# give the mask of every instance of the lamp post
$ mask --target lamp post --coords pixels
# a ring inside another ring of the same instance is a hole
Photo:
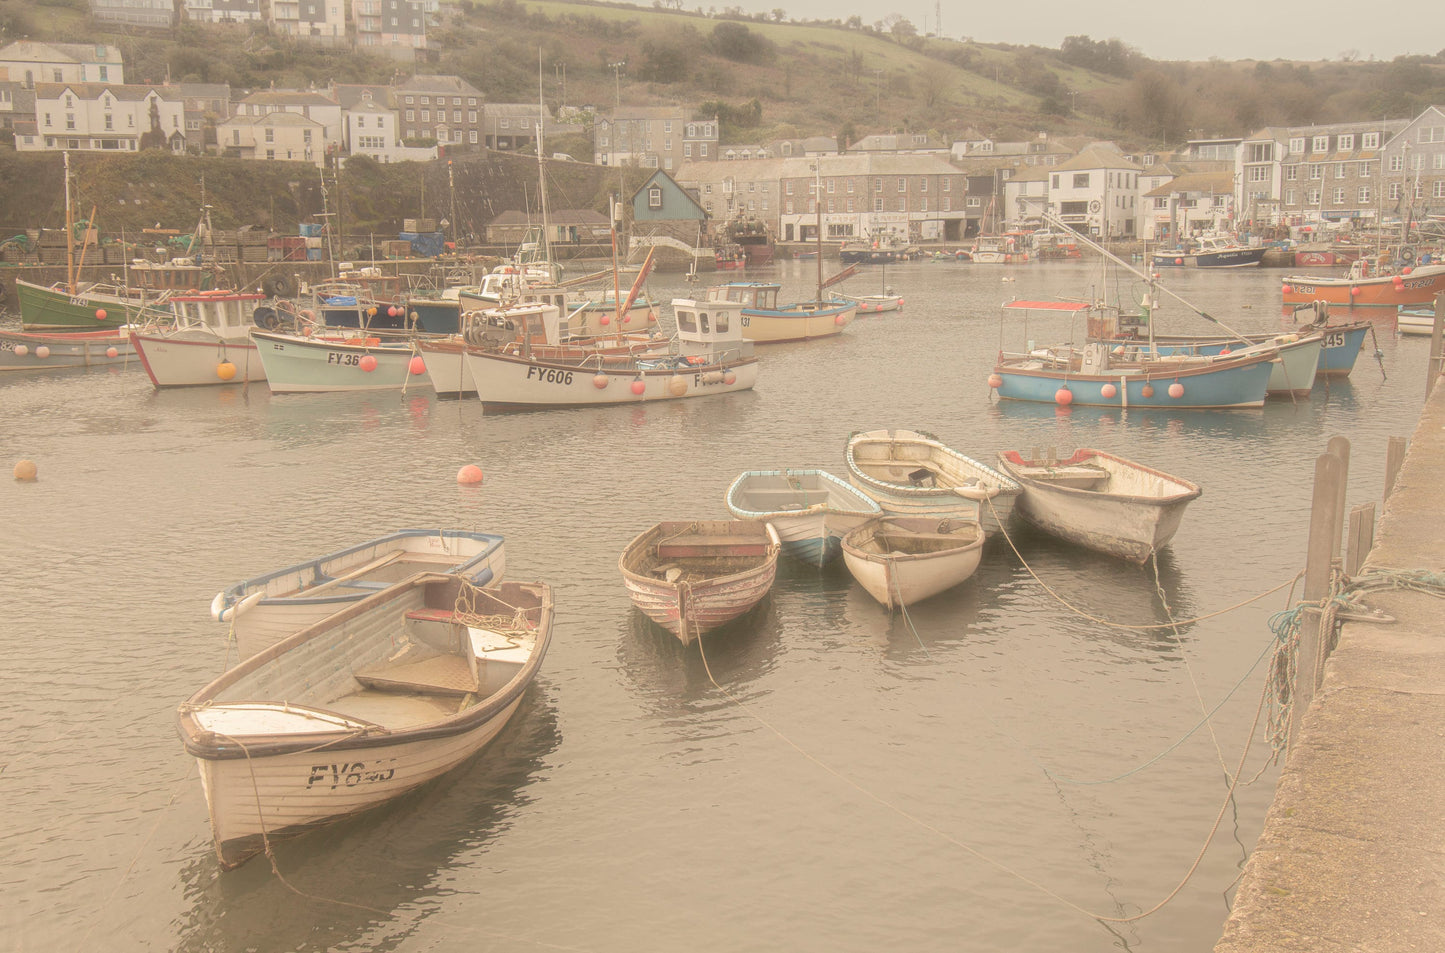
[[[620,112],[620,70],[626,66],[626,60],[611,63],[607,65],[614,70],[616,89],[616,106],[614,114],[612,133],[612,146],[609,152],[614,155],[617,147],[618,133],[620,126],[619,116]]]

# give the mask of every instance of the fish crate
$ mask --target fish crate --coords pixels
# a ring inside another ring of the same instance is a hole
[[[437,231],[436,224],[436,220],[431,218],[408,218],[404,220],[404,226],[402,231],[410,233],[433,232]]]
[[[123,245],[117,244],[103,245],[101,249],[103,263],[108,264],[124,264],[127,259],[126,250]]]
[[[257,245],[239,245],[240,260],[244,262],[264,262],[268,260],[269,250],[265,244]]]
[[[244,228],[237,231],[237,244],[243,246],[259,246],[264,248],[268,243],[270,236],[268,231],[251,228]],[[264,257],[258,260],[265,260]]]

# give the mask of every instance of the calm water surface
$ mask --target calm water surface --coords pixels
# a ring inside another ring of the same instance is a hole
[[[1224,799],[1259,705],[1270,614],[1285,606],[1284,592],[1234,612],[1216,613],[1288,580],[1302,566],[1314,459],[1335,433],[1352,438],[1351,503],[1379,500],[1386,438],[1411,434],[1422,398],[1427,340],[1396,338],[1392,316],[1380,316],[1352,377],[1302,400],[1233,413],[1106,411],[991,402],[986,380],[997,348],[1069,337],[1070,318],[999,321],[1008,297],[1092,297],[1105,290],[1088,262],[995,267],[926,262],[888,268],[887,281],[907,296],[903,313],[861,318],[836,340],[768,348],[755,392],[671,403],[484,417],[475,403],[437,402],[425,387],[405,394],[271,396],[265,388],[154,392],[141,370],[0,379],[0,462],[37,461],[38,483],[0,482],[2,679],[0,949],[26,951],[120,949],[207,951],[358,950],[798,950],[1206,951],[1213,947],[1274,789],[1269,746],[1257,729],[1234,802]],[[222,875],[213,856],[201,786],[174,730],[174,706],[228,664],[223,632],[206,611],[213,593],[244,577],[405,526],[444,526],[506,533],[509,577],[554,585],[558,627],[543,671],[513,723],[479,759],[395,804],[277,848],[278,879],[263,858]],[[743,468],[823,467],[841,475],[844,439],[854,429],[921,428],[979,459],[1006,448],[1095,446],[1141,460],[1204,486],[1155,574],[1017,530],[1019,556],[995,539],[971,582],[892,619],[836,566],[822,572],[784,564],[774,594],[750,619],[688,652],[631,610],[615,564],[627,539],[661,518],[724,517],[723,491]],[[1281,328],[1278,272],[1169,275],[1172,289],[1239,330]],[[1186,886],[1161,910],[1136,923],[1100,925],[1156,907],[1188,874],[1223,805],[1221,827]],[[815,265],[788,261],[772,271],[797,298],[810,295]],[[1168,301],[1158,319],[1168,330],[1210,330],[1184,307]],[[484,487],[458,488],[454,475],[467,462],[486,471]],[[649,289],[664,300],[689,288],[663,275]],[[865,271],[850,291],[875,292],[880,276]],[[1138,283],[1121,280],[1106,290],[1137,298]]]

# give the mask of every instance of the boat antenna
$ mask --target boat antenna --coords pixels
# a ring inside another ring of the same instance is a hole
[[[817,300],[820,305],[823,300],[822,294],[824,285],[823,280],[822,203],[820,161],[816,158],[812,165],[815,176],[816,237],[817,260]]]
[[[540,205],[542,232],[542,248],[546,267],[549,271],[549,280],[555,280],[556,276],[550,274],[553,259],[550,244],[547,196],[545,175],[543,135],[546,113],[542,74],[542,50],[539,46],[538,54],[539,72],[539,115],[537,129],[536,144],[539,178]]]
[[[65,150],[63,154],[64,176],[65,224],[67,259],[67,277],[70,295],[75,295],[77,288],[77,281],[74,257],[73,240],[73,212],[72,208],[70,158],[69,151]]]
[[[1128,262],[1116,255],[1105,246],[1090,236],[1076,230],[1069,224],[1050,211],[1044,210],[1041,218],[1047,223],[1074,232],[1082,243],[1144,280],[1150,287],[1163,292],[1203,318],[1215,324],[1233,336],[1242,340],[1248,340],[1245,336],[1158,282],[1157,278],[1141,271]]]

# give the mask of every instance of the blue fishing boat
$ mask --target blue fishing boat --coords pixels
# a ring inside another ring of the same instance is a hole
[[[1081,406],[1169,408],[1174,409],[1229,409],[1263,407],[1277,349],[1209,357],[1165,356],[1132,360],[1114,360],[1106,343],[1090,343],[1080,349],[1065,347],[1035,350],[1024,354],[1001,354],[988,382],[1000,398]]]
[[[840,557],[842,537],[867,520],[883,514],[879,504],[867,495],[836,476],[819,469],[747,470],[733,481],[726,494],[726,505],[735,519],[771,522],[779,535],[783,554],[815,566],[823,566]]]
[[[779,304],[777,300],[781,286],[777,283],[761,282],[730,282],[709,288],[706,300],[710,302],[725,301],[742,303],[741,319],[745,338],[756,343],[776,343],[819,339],[839,335],[854,318],[857,307],[854,301],[829,298],[791,304]]]

